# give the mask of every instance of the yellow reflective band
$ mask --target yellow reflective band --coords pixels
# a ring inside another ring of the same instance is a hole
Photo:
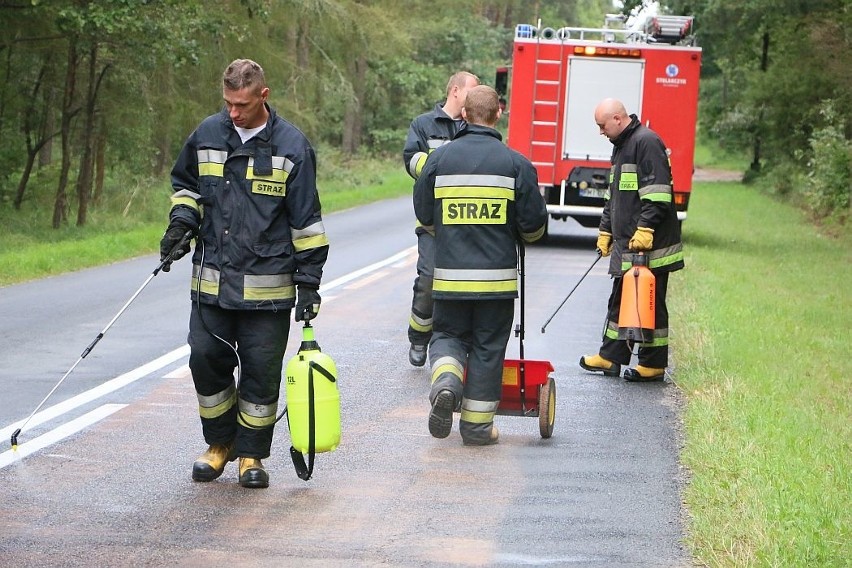
[[[486,293],[513,292],[517,291],[517,280],[491,281],[461,281],[433,279],[433,291],[450,292]]]
[[[649,193],[651,194],[641,195],[641,199],[653,202],[663,202],[668,203],[672,201],[672,195],[669,193]]]
[[[412,314],[410,317],[409,324],[410,328],[416,331],[421,332],[428,332],[432,330],[432,320],[421,320]]]
[[[209,401],[201,399],[212,399],[221,398],[218,394],[211,397],[203,397],[199,394],[199,415],[203,418],[212,419],[224,415],[228,410],[234,406],[237,400],[236,390],[231,386],[220,394],[225,396],[224,400],[213,406],[204,406]]]
[[[657,258],[650,259],[649,266],[651,268],[658,268],[679,262],[684,261],[683,250],[667,255]]]
[[[274,415],[260,418],[250,416],[241,412],[239,412],[237,421],[239,425],[252,429],[261,429],[271,427],[275,422],[276,417]]]
[[[266,300],[286,300],[295,298],[295,287],[293,283],[292,276],[288,274],[280,274],[278,275],[245,275],[243,279],[243,296],[245,300],[259,301]]]
[[[500,199],[490,199],[461,198],[457,199],[442,199],[442,220],[444,225],[474,224],[479,225],[498,225],[505,224],[507,219],[507,201]]]
[[[206,176],[223,177],[223,172],[224,164],[218,163],[208,162],[198,163],[199,172],[199,176]]]
[[[466,409],[463,407],[460,413],[460,420],[471,423],[482,424],[493,422],[496,412],[480,412]]]
[[[605,337],[606,337],[613,340],[617,340],[619,339],[618,335],[619,335],[617,330],[613,330],[608,327],[605,332]]]
[[[323,232],[323,234],[307,237],[300,238],[293,241],[294,249],[298,252],[329,245],[327,237]]]
[[[456,376],[461,380],[463,377],[463,373],[456,364],[452,363],[448,363],[440,364],[440,360],[432,370],[431,382],[434,383],[440,375],[445,373],[449,373]]]
[[[421,152],[417,152],[412,158],[411,163],[409,170],[415,178],[419,177],[425,164],[428,157],[427,153]]]
[[[505,199],[513,202],[515,194],[514,190],[502,187],[482,186],[451,186],[441,187],[435,186],[435,197],[440,199],[453,198],[482,198]]]
[[[545,233],[546,225],[543,225],[541,228],[534,232],[530,233],[521,233],[521,237],[524,241],[529,243],[534,242],[540,239]]]
[[[621,191],[638,191],[638,175],[635,173],[628,173],[622,172],[621,176],[619,180],[619,185],[618,189]]]
[[[295,298],[295,286],[286,287],[266,287],[262,288],[254,287],[248,287],[244,288],[244,299],[253,301],[274,300],[285,300]]]
[[[201,274],[201,292],[209,295],[218,296],[219,288],[219,271],[211,268],[205,268],[201,271],[198,265],[193,265],[191,284],[193,291],[196,291],[198,287],[199,271]]]
[[[293,162],[283,157],[277,156],[272,156],[272,173],[268,175],[255,175],[253,170],[254,164],[254,158],[250,158],[246,174],[246,179],[251,180],[265,180],[271,182],[282,184],[286,182],[290,172],[294,166]]]
[[[200,210],[199,206],[196,200],[191,197],[187,196],[180,196],[176,194],[171,197],[171,202],[173,207],[179,205],[187,206],[196,211]]]

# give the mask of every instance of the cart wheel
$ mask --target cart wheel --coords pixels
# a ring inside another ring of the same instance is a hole
[[[539,392],[539,421],[540,433],[542,438],[550,438],[553,432],[555,419],[556,401],[556,387],[554,379],[549,376],[547,382],[542,385]]]

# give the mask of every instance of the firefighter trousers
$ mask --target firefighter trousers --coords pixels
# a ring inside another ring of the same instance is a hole
[[[667,284],[669,273],[655,274],[655,326],[653,343],[645,343],[639,344],[638,353],[638,364],[650,368],[666,368],[668,358],[668,313],[666,303]],[[611,293],[608,302],[608,310],[602,345],[599,354],[605,359],[623,365],[629,365],[634,344],[625,340],[618,340],[618,322],[620,314],[622,291],[622,277],[614,278]]]
[[[290,325],[290,310],[228,310],[211,305],[193,303],[190,318],[188,341],[191,349],[189,364],[198,399],[203,434],[207,444],[221,444],[236,441],[236,456],[262,459],[269,456],[277,410],[283,362]],[[237,384],[233,372],[239,363],[232,346],[236,348],[241,370]]]
[[[417,345],[428,345],[432,334],[433,322],[433,307],[432,290],[434,270],[434,236],[424,231],[419,231],[417,235],[418,243],[417,277],[415,279],[413,289],[413,297],[409,322],[408,335],[410,343]]]
[[[434,305],[434,329],[429,348],[429,356],[432,375],[430,402],[434,401],[439,392],[446,389],[452,392],[461,409],[459,431],[464,441],[474,443],[487,441],[490,436],[494,417],[501,397],[503,364],[514,317],[514,299],[497,299],[493,300],[435,300]]]

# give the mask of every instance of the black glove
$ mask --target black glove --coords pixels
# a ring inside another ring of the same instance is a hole
[[[197,235],[197,228],[190,225],[186,220],[179,218],[175,218],[170,223],[161,240],[160,247],[160,260],[165,262],[162,268],[162,272],[169,272],[171,263],[185,256],[191,249],[190,244],[190,240]],[[188,231],[190,236],[184,238]]]
[[[316,287],[304,285],[299,285],[297,289],[297,295],[295,320],[299,322],[303,320],[307,322],[316,317],[320,308],[321,298]]]

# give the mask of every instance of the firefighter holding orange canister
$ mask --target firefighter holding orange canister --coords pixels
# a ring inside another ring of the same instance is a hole
[[[418,221],[435,235],[434,280],[432,293],[434,300],[434,328],[428,351],[431,369],[429,432],[435,438],[445,438],[451,433],[454,410],[460,405],[459,432],[465,445],[489,445],[498,442],[498,432],[492,423],[500,402],[504,358],[514,316],[514,301],[518,296],[517,241],[532,242],[544,235],[547,218],[545,202],[538,190],[536,171],[530,161],[504,145],[500,134],[494,128],[500,115],[498,95],[490,86],[476,86],[468,92],[463,112],[468,124],[452,142],[431,154],[414,188],[414,206]]]
[[[614,280],[608,303],[607,321],[602,344],[598,354],[580,357],[580,367],[609,376],[619,376],[622,365],[629,364],[632,354],[630,342],[619,338],[619,313],[621,308],[623,275],[632,266],[635,253],[643,253],[656,280],[654,291],[654,325],[652,341],[638,344],[638,366],[624,370],[624,380],[639,382],[663,380],[668,362],[668,316],[666,298],[668,274],[684,267],[680,226],[672,198],[672,174],[665,145],[658,135],[640,122],[636,115],[629,115],[622,102],[615,99],[605,99],[596,106],[594,117],[602,135],[606,136],[613,144],[608,190],[599,229],[597,248],[603,256],[611,256],[609,271]]]
[[[454,74],[448,81],[446,101],[435,105],[434,109],[418,116],[411,123],[403,151],[403,161],[407,171],[414,180],[418,179],[429,154],[437,148],[449,142],[464,125],[461,113],[467,91],[480,83],[474,74],[462,71]],[[418,224],[415,230],[418,241],[417,275],[413,288],[413,298],[409,320],[408,335],[410,343],[409,360],[412,365],[420,367],[426,363],[427,348],[432,332],[432,288],[434,257],[434,244],[432,235]]]

